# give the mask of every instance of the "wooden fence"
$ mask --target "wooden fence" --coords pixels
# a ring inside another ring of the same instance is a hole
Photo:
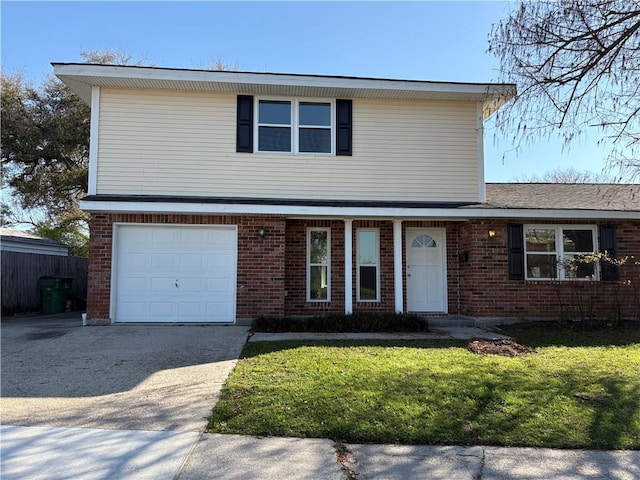
[[[39,288],[39,278],[43,276],[73,277],[72,292],[77,299],[86,299],[87,285],[87,276],[88,258],[83,258],[12,252],[2,251],[1,256],[1,299],[2,315],[9,315],[17,313],[36,312],[41,309],[41,298]]]

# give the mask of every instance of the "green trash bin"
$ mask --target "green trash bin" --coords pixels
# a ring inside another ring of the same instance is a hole
[[[39,286],[41,294],[42,310],[42,314],[52,314],[61,313],[66,310],[67,301],[71,294],[72,283],[73,279],[68,277],[42,276],[39,280]]]

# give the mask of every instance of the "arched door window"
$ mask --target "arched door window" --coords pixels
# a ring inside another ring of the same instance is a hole
[[[415,237],[411,245],[412,248],[420,248],[422,247],[433,248],[437,247],[435,240],[429,235],[422,234]]]

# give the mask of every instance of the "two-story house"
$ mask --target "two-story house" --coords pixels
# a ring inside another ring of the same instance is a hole
[[[552,283],[570,278],[556,260],[603,249],[620,256],[640,252],[639,186],[606,186],[484,184],[483,122],[515,94],[515,85],[454,83],[362,78],[55,63],[55,74],[92,107],[88,194],[80,206],[91,214],[90,264],[87,314],[89,323],[130,322],[229,322],[259,316],[306,315],[328,312],[389,311],[500,317],[558,315]],[[606,274],[596,266],[579,274],[607,284]]]

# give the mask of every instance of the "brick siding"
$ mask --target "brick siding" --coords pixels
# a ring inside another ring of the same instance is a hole
[[[90,320],[109,319],[113,223],[136,223],[200,225],[238,225],[237,318],[249,318],[260,316],[303,315],[344,312],[344,222],[340,220],[307,220],[268,216],[237,215],[117,214],[96,213],[91,215],[87,313]],[[458,222],[432,221],[403,221],[403,252],[405,248],[406,229],[413,227],[442,227],[446,229],[448,313],[482,317],[553,317],[576,306],[576,299],[593,304],[598,313],[609,312],[618,305],[625,316],[638,316],[637,299],[640,267],[631,261],[620,269],[620,280],[630,278],[634,281],[629,286],[615,282],[561,282],[509,280],[507,260],[507,227],[508,223],[588,224],[588,221],[572,222],[550,221],[533,222],[514,219],[510,220],[474,220]],[[391,221],[353,220],[353,311],[394,311],[393,225]],[[306,302],[306,232],[309,227],[331,228],[331,302]],[[380,266],[381,297],[379,302],[357,302],[357,231],[361,228],[377,228],[380,233]],[[640,260],[640,222],[617,222],[617,252],[619,257],[635,255]],[[261,239],[258,233],[259,228],[265,228],[266,235]],[[489,238],[488,230],[496,230],[496,236]],[[403,284],[406,258],[403,254]]]

